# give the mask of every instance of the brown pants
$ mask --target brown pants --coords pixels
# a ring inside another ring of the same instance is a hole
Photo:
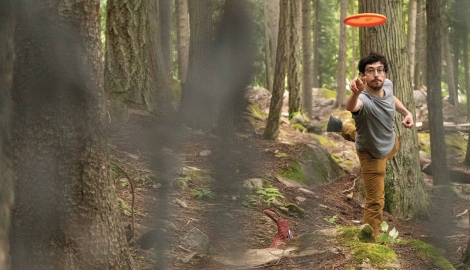
[[[361,173],[364,185],[366,197],[366,201],[363,218],[363,223],[369,224],[374,230],[374,236],[376,240],[379,234],[380,225],[382,221],[384,202],[385,198],[384,187],[384,182],[386,171],[386,161],[392,159],[398,150],[399,146],[399,141],[397,136],[394,145],[390,153],[386,156],[382,158],[373,158],[369,152],[365,151],[356,151],[360,161],[361,169]],[[342,133],[346,140],[354,141],[349,138],[355,138],[355,133],[356,131],[354,125],[350,124],[344,124]]]

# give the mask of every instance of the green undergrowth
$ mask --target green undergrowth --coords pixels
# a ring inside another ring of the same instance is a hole
[[[438,249],[433,246],[422,241],[416,240],[411,240],[407,243],[412,246],[413,246],[424,259],[432,261],[432,262],[438,269],[447,270],[455,270],[455,269],[452,265],[438,250]]]
[[[397,259],[396,253],[388,246],[374,243],[364,243],[359,240],[360,228],[356,226],[352,226],[350,227],[344,227],[342,230],[343,233],[339,236],[343,246],[352,248],[351,253],[354,257],[355,264],[361,264],[367,261],[369,261],[372,266],[378,269],[387,269],[387,264]]]

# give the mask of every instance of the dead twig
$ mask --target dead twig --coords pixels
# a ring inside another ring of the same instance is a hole
[[[456,216],[456,217],[460,217],[468,213],[468,209],[465,210],[461,213],[457,215]]]
[[[354,189],[357,178],[357,176],[354,180],[353,185],[351,188],[346,190],[342,191],[342,193],[345,193],[350,191]]]
[[[133,180],[132,180],[124,169],[115,163],[113,162],[110,163],[113,165],[121,171],[129,181],[131,189],[131,194],[132,198],[131,205],[131,226],[132,238],[134,237],[135,233],[135,217],[134,213],[135,197],[135,188]]]

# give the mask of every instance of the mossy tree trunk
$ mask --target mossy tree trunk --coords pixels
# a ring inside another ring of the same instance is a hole
[[[84,269],[135,269],[123,231],[114,186],[110,176],[104,131],[105,118],[102,76],[103,72],[101,51],[99,0],[78,0],[65,2],[49,1],[21,1],[15,38],[17,60],[15,64],[13,98],[14,104],[14,124],[12,144],[14,148],[14,168],[18,179],[15,186],[15,203],[10,241],[11,247],[12,269],[62,269],[67,270]]]
[[[360,39],[361,57],[368,55],[372,50],[384,54],[387,58],[390,67],[387,75],[394,84],[394,94],[414,115],[414,109],[413,93],[410,80],[410,74],[407,68],[409,64],[406,51],[406,42],[403,19],[402,2],[393,0],[375,1],[359,0],[359,13],[377,13],[385,15],[388,19],[385,24],[375,27],[360,28]],[[385,191],[386,201],[385,210],[403,218],[414,217],[428,212],[429,202],[420,168],[418,139],[416,129],[405,129],[401,122],[403,117],[398,114],[395,121],[395,129],[400,140],[400,149],[396,156],[387,165],[387,173],[385,181]]]
[[[14,0],[0,1],[0,83],[1,87],[0,96],[0,185],[0,215],[2,222],[0,222],[0,269],[10,270],[10,259],[9,255],[10,251],[9,238],[11,219],[11,213],[14,197],[14,177],[11,152],[10,121],[12,106],[11,92],[12,90],[14,59],[14,29],[15,23]]]

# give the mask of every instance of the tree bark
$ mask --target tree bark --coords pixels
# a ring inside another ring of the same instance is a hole
[[[169,83],[173,79],[173,64],[171,34],[172,23],[172,19],[171,0],[159,0],[159,13],[161,32],[161,44],[163,61],[165,74],[167,74]]]
[[[107,0],[107,7],[105,63],[105,90],[113,94],[113,96],[121,100],[139,104],[145,104],[144,94],[148,88],[147,71],[146,45],[148,44],[148,38],[147,33],[148,25],[146,17],[141,15],[147,13],[147,5],[135,5],[131,0],[124,3],[120,0]]]
[[[312,45],[311,24],[311,0],[302,0],[302,44],[303,66],[302,78],[303,94],[303,110],[310,119],[312,115],[312,84],[313,80],[312,75],[312,56],[311,49]]]
[[[458,106],[458,95],[457,90],[455,85],[453,64],[452,57],[449,40],[449,36],[447,24],[443,20],[443,26],[441,30],[442,44],[442,50],[446,65],[447,80],[449,95],[449,103],[455,107]],[[454,115],[456,120],[458,115]],[[455,110],[456,114],[459,111]]]
[[[214,79],[214,95],[217,101],[216,105],[218,110],[217,129],[217,134],[227,137],[231,136],[242,121],[246,105],[244,97],[246,87],[251,84],[253,77],[253,65],[256,49],[255,44],[253,20],[253,4],[246,0],[226,0],[220,26],[217,33],[212,51],[213,55],[211,60]]]
[[[347,37],[346,26],[343,22],[344,18],[346,17],[347,11],[348,0],[341,0],[340,17],[340,40],[338,54],[338,61],[337,84],[337,97],[335,103],[335,108],[345,108],[346,104],[346,61]]]
[[[189,51],[189,27],[188,4],[187,0],[175,0],[176,12],[178,16],[177,23],[177,40],[178,62],[178,78],[183,85],[186,80],[186,76],[188,67]]]
[[[15,66],[13,99],[15,103],[13,136],[14,158],[14,168],[18,178],[15,189],[15,203],[10,241],[11,242],[12,269],[135,269],[123,231],[113,183],[109,176],[108,161],[104,131],[105,118],[102,77],[103,73],[100,36],[99,0],[62,2],[58,4],[53,2],[21,1],[15,38],[17,61]]]
[[[313,81],[313,87],[315,88],[319,88],[321,87],[320,82],[320,55],[319,51],[320,39],[320,15],[321,9],[320,4],[320,0],[311,0],[313,1],[314,11],[314,22],[313,29],[314,35],[313,40],[314,38],[313,45],[313,69],[312,73]]]
[[[357,34],[356,27],[350,27],[351,41],[350,40],[351,52],[351,67],[350,65],[351,77],[353,78],[358,75],[357,74],[357,62],[356,58],[357,54],[357,49],[356,42]],[[350,0],[351,2],[349,6],[350,6],[350,14],[356,14],[355,9],[355,5],[356,1],[354,0]]]
[[[11,96],[13,84],[13,70],[15,58],[14,47],[15,14],[14,1],[11,0],[7,1],[0,1],[0,84],[3,88],[0,92],[1,109],[0,114],[0,206],[0,216],[2,220],[0,223],[0,269],[10,270],[10,249],[9,238],[11,219],[11,211],[14,200],[14,176],[12,160],[11,135],[10,137],[10,119],[13,105]]]
[[[276,61],[273,91],[271,99],[269,114],[265,130],[263,135],[266,140],[276,140],[279,133],[279,122],[281,113],[283,98],[286,68],[285,61],[286,55],[287,31],[289,0],[280,0],[280,13],[278,41],[276,57]]]
[[[420,89],[425,84],[424,80],[426,76],[426,46],[427,48],[426,39],[426,29],[425,0],[417,0],[417,5],[416,28],[416,48],[421,48],[418,50],[416,50],[415,63],[413,79],[414,89]]]
[[[442,8],[438,0],[428,0],[426,5],[427,21],[427,41],[428,39],[427,55],[434,55],[427,59],[427,78],[426,78],[428,89],[427,93],[428,113],[430,129],[430,145],[433,162],[432,172],[434,185],[445,185],[449,184],[446,154],[446,147],[444,137],[442,104],[441,80],[442,76],[441,37],[440,33],[442,26],[442,19],[441,12]]]
[[[210,68],[210,58],[213,34],[212,25],[212,7],[211,0],[200,0],[196,1],[189,1],[190,35],[190,45],[188,71],[186,81],[182,89],[182,96],[179,111],[181,119],[189,126],[196,129],[201,129],[205,131],[209,131],[216,120],[214,109],[214,104],[216,103],[210,90],[212,86],[212,76]]]
[[[288,80],[289,102],[289,115],[290,119],[295,113],[301,112],[301,91],[300,68],[301,64],[300,49],[300,37],[299,32],[301,20],[300,11],[300,1],[290,1],[289,4],[290,5],[289,12],[290,10],[289,19],[289,58],[287,74]]]
[[[417,5],[417,0],[410,0],[408,4],[408,54],[410,65],[410,71],[411,81],[414,82],[415,57],[416,47],[416,27]],[[413,85],[413,89],[418,89],[419,86]]]
[[[401,2],[392,0],[376,1],[359,0],[359,13],[377,13],[385,15],[388,19],[386,23],[376,27],[360,28],[360,45],[362,57],[374,51],[384,54],[387,58],[389,65],[387,75],[394,84],[394,95],[414,114],[414,102],[409,70],[405,68],[409,65],[406,49],[406,38],[404,32],[404,25],[402,17],[402,7]],[[403,218],[414,217],[428,212],[429,202],[422,176],[419,168],[418,141],[416,129],[405,129],[401,124],[402,116],[398,114],[395,121],[395,130],[400,141],[400,150],[391,162],[387,162],[387,172],[385,182],[385,210]]]
[[[133,103],[146,106],[150,110],[158,109],[164,111],[172,109],[168,77],[164,65],[161,49],[160,38],[157,37],[158,23],[156,1],[149,1],[144,3],[119,0],[108,0],[107,5],[105,72],[105,89],[114,96],[117,100],[128,103]]]

